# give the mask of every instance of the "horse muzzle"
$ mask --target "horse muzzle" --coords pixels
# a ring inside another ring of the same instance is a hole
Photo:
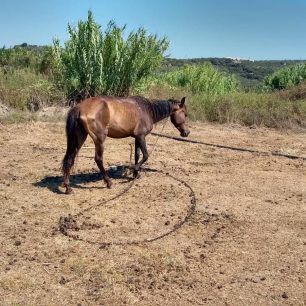
[[[181,137],[187,137],[190,133],[190,131],[188,130],[183,130],[181,133]]]

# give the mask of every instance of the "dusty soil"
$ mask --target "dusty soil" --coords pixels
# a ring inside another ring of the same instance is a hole
[[[108,203],[103,202],[124,190],[130,183],[127,178],[113,175],[114,188],[109,191],[101,180],[93,159],[92,143],[89,139],[80,153],[72,178],[73,194],[66,196],[60,186],[62,181],[59,170],[65,147],[64,127],[62,123],[30,123],[26,124],[0,126],[0,244],[0,305],[204,305],[305,305],[306,289],[306,161],[212,148],[197,144],[182,143],[161,138],[147,165],[148,169],[126,194]],[[191,126],[191,139],[220,144],[253,148],[266,151],[279,151],[306,156],[306,133],[243,128],[238,126],[216,126],[194,123]],[[104,163],[108,166],[129,164],[130,139],[118,140],[107,139]],[[69,238],[58,231],[59,219],[85,211],[76,220],[77,226],[68,232],[95,243],[91,244]],[[182,227],[176,226],[185,216],[191,204],[189,188],[155,169],[168,172],[189,184],[194,191],[197,199],[196,211]],[[171,234],[153,242],[126,246],[127,241],[152,239],[174,229]],[[168,124],[164,133],[177,136],[177,132]],[[151,150],[156,138],[149,135],[148,145]],[[124,245],[104,245],[111,242]]]

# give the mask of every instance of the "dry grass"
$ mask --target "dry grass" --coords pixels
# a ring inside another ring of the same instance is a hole
[[[304,97],[302,84],[299,88],[293,88],[289,90],[281,92],[266,93],[250,92],[237,92],[220,96],[214,96],[206,94],[201,94],[195,95],[181,88],[177,88],[159,84],[155,84],[144,88],[144,92],[136,92],[155,100],[157,97],[161,99],[167,99],[173,97],[179,99],[186,95],[188,104],[188,115],[193,120],[199,120],[203,122],[210,122],[235,124],[239,124],[247,126],[262,126],[272,128],[287,128],[306,127],[306,99],[298,99]]]
[[[2,115],[0,113],[0,124],[13,124],[31,122],[38,122],[36,121],[45,122],[57,122],[64,121],[65,119],[68,108],[62,107],[53,106],[49,107],[45,107],[34,113],[32,112],[19,110],[17,109],[13,109],[6,113]]]
[[[199,120],[211,122],[226,123],[236,123],[248,126],[263,126],[273,128],[281,128],[306,127],[306,100],[291,101],[280,98],[278,94],[272,93],[273,94],[255,93],[250,92],[248,93],[235,93],[224,96],[217,97],[205,96],[192,96],[189,109],[192,120]]]
[[[302,82],[302,83],[296,86],[291,87],[287,89],[279,91],[277,91],[274,93],[282,99],[285,100],[295,101],[298,100],[306,100],[306,82]]]
[[[193,305],[207,304],[212,305],[303,305],[305,296],[305,208],[304,201],[306,194],[305,162],[247,153],[241,153],[161,139],[147,166],[168,171],[189,183],[195,191],[198,203],[196,213],[188,223],[170,236],[152,243],[148,243],[137,246],[113,246],[105,248],[72,240],[54,231],[60,217],[75,213],[119,193],[126,186],[124,178],[114,179],[114,189],[107,190],[97,174],[92,150],[82,148],[72,180],[75,194],[68,196],[61,193],[60,163],[64,153],[65,141],[63,124],[35,122],[0,126],[0,217],[1,221],[0,298],[2,305]],[[111,203],[90,211],[79,220],[99,222],[103,227],[95,230],[82,230],[77,234],[99,241],[133,239],[152,237],[172,227],[178,219],[183,217],[189,204],[189,193],[183,186],[154,172],[145,173],[128,194]],[[305,134],[290,131],[282,132],[270,130],[227,126],[215,126],[191,123],[191,138],[213,143],[254,148],[267,151],[277,150],[302,155],[306,152]],[[107,139],[105,155],[106,166],[129,162],[129,139],[115,140]],[[164,132],[171,134],[176,133],[169,124]],[[149,151],[156,138],[148,136]],[[85,145],[92,146],[89,140]]]
[[[64,105],[66,101],[64,95],[64,93],[57,90],[49,79],[44,75],[36,73],[28,69],[17,69],[6,71],[0,67],[0,103],[1,103],[17,111],[25,110],[36,111],[43,107],[55,105]]]

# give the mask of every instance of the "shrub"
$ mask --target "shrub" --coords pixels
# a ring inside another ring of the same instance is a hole
[[[306,81],[302,82],[299,85],[287,88],[288,89],[278,91],[277,94],[280,98],[289,100],[293,101],[298,100],[302,100],[302,99],[306,100]]]
[[[220,96],[196,95],[190,97],[188,108],[190,117],[194,120],[204,120],[212,122],[225,123],[237,123],[249,126],[253,125],[280,128],[290,128],[296,125],[306,126],[306,100],[291,101],[280,98],[277,94],[271,93],[256,93],[252,92],[244,93],[239,92]]]
[[[238,84],[234,76],[220,71],[216,69],[209,63],[205,63],[197,66],[191,65],[187,65],[182,68],[174,70],[164,74],[163,79],[169,84],[173,86],[178,87],[186,88],[194,94],[204,93],[212,96],[221,95],[232,92],[236,91],[238,87]]]
[[[26,47],[18,46],[13,47],[15,48],[6,49],[4,48],[0,49],[0,65],[6,69],[30,69],[33,71],[37,71],[40,64],[41,58],[41,51],[38,49],[31,49]]]
[[[165,38],[159,39],[154,35],[148,35],[143,28],[131,33],[124,40],[124,35],[125,27],[118,27],[114,22],[110,22],[105,32],[102,32],[100,27],[95,21],[90,10],[86,21],[79,21],[76,29],[68,25],[69,40],[65,44],[64,48],[60,48],[59,41],[55,41],[53,49],[59,73],[58,84],[64,88],[69,94],[74,96],[79,95],[83,98],[89,96],[100,94],[125,96],[129,94],[136,83],[150,74],[153,70],[159,66],[163,58],[163,54],[168,47],[168,40]]]
[[[284,89],[297,85],[304,80],[306,80],[306,64],[299,64],[294,66],[286,68],[281,69],[270,75],[265,78],[264,83],[266,88],[272,90],[277,90]]]
[[[0,102],[12,108],[23,110],[28,109],[32,111],[35,111],[44,106],[64,104],[64,97],[62,93],[54,87],[53,83],[44,75],[35,73],[29,69],[17,69],[5,70],[0,67]]]

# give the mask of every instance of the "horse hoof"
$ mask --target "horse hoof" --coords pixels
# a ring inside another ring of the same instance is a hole
[[[71,187],[66,187],[65,195],[66,193],[67,195],[73,193],[73,191]]]
[[[107,187],[108,189],[112,189],[113,187],[113,183],[111,182],[107,182]]]
[[[140,172],[136,171],[138,172],[134,172],[133,175],[134,180],[135,179],[139,179],[141,175],[140,176]]]

